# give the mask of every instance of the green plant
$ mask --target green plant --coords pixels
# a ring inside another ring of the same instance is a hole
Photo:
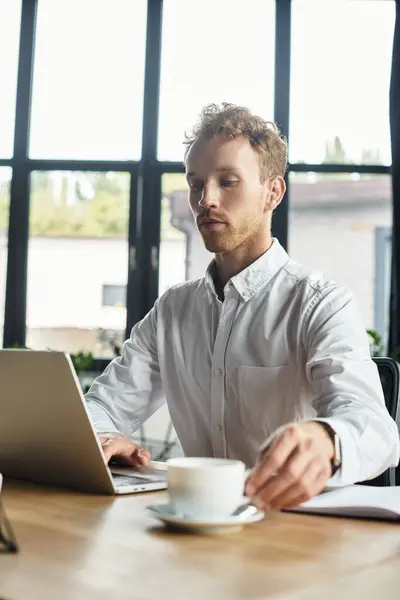
[[[90,370],[94,363],[94,358],[91,352],[87,353],[80,352],[75,354],[70,354],[70,357],[76,372],[78,374],[86,370]]]
[[[370,339],[370,351],[372,357],[381,357],[384,351],[384,347],[381,335],[376,331],[368,328],[367,333]]]
[[[384,355],[385,350],[382,338],[382,336],[376,331],[368,328],[367,333],[370,339],[370,349],[372,357],[380,357]],[[392,352],[388,352],[387,355],[397,362],[400,362],[400,346],[397,346]]]

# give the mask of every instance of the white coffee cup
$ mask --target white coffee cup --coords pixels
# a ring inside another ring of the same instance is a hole
[[[210,458],[200,458],[183,457],[168,459],[168,491],[171,504],[176,513],[192,518],[201,519],[214,519],[225,518],[232,514],[242,501],[244,492],[245,466],[243,462],[237,460]]]

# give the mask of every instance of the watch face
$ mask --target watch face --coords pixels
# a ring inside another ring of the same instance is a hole
[[[335,432],[334,437],[334,457],[333,462],[335,467],[339,467],[341,464],[341,452],[340,441],[339,437]]]

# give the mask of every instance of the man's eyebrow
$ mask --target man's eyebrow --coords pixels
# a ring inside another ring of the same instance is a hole
[[[236,174],[237,173],[237,169],[234,167],[228,166],[224,166],[217,169],[215,170],[218,172],[231,172]]]
[[[216,169],[216,172],[220,172],[224,173],[228,172],[236,174],[238,174],[237,168],[228,166],[223,166]],[[196,175],[196,173],[194,171],[190,171],[186,173],[186,177],[188,178],[197,176]]]

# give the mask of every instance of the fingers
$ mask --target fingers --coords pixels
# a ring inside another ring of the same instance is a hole
[[[298,505],[321,491],[331,475],[331,466],[332,442],[326,435],[325,431],[317,423],[291,424],[278,434],[264,453],[245,484],[245,492],[250,498],[252,503],[261,509],[266,510],[271,509],[278,510]]]
[[[282,469],[276,476],[269,479],[266,484],[258,488],[252,500],[258,503],[259,508],[264,507],[264,509],[273,507],[275,498],[282,496],[288,490],[300,480],[302,479],[310,467],[313,459],[312,455],[308,452],[304,452],[297,448],[291,455]]]
[[[136,445],[122,435],[117,435],[113,436],[100,436],[100,440],[105,458],[109,462],[113,458],[119,458],[123,464],[130,466],[147,466],[151,457],[148,451]]]
[[[108,463],[111,458],[113,454],[112,438],[109,438],[103,441],[100,439],[103,452],[103,453]]]
[[[264,454],[260,461],[251,474],[246,483],[245,492],[248,496],[252,497],[258,493],[256,492],[269,481],[276,476],[298,444],[298,437],[295,429],[290,426],[274,439]]]
[[[321,492],[324,487],[329,476],[329,472],[328,469],[321,468],[320,464],[314,462],[309,468],[306,475],[299,482],[287,489],[281,494],[275,497],[271,504],[271,509],[276,510],[295,508],[304,502]]]
[[[151,456],[150,452],[141,447],[137,447],[137,453],[136,458],[138,463],[142,466],[147,467],[150,461],[151,457]]]

